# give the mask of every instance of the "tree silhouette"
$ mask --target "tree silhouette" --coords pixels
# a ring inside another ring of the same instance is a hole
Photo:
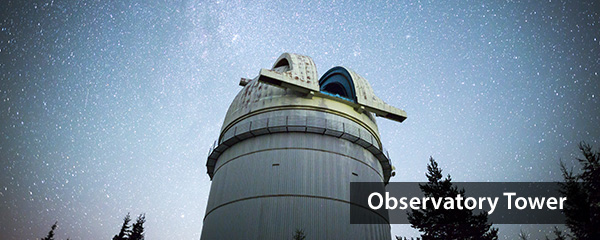
[[[293,236],[293,240],[304,240],[306,237],[302,229],[296,229],[294,234]]]
[[[45,238],[42,238],[42,240],[54,240],[54,232],[57,227],[57,220],[51,227],[51,229],[48,234]]]
[[[528,240],[529,238],[529,234],[528,234],[521,229],[519,235],[519,239],[522,240]]]
[[[557,240],[567,240],[567,236],[557,227],[555,226],[553,230],[553,233],[556,237],[552,239]],[[545,238],[546,240],[550,240],[550,239],[547,235]]]
[[[131,233],[129,237],[129,240],[144,240],[144,229],[143,225],[145,222],[145,214],[141,214],[137,217],[136,221],[137,222],[133,224]]]
[[[408,219],[412,227],[417,229],[422,233],[421,237],[423,240],[436,239],[498,239],[497,234],[498,229],[491,228],[491,224],[486,223],[488,214],[484,212],[474,215],[472,211],[465,208],[461,209],[436,209],[428,205],[426,209],[416,210],[411,210],[408,215]],[[464,189],[459,190],[452,184],[450,175],[443,179],[442,171],[438,166],[437,162],[430,156],[430,162],[427,167],[428,171],[426,175],[428,179],[428,183],[419,186],[426,197],[440,198],[449,197],[453,197],[459,194],[464,195]]]
[[[577,158],[581,166],[581,173],[575,174],[572,169],[569,171],[561,160],[561,170],[565,181],[561,185],[560,193],[567,198],[563,211],[566,219],[566,225],[569,229],[571,233],[570,237],[577,239],[600,239],[600,221],[600,151],[593,151],[591,146],[582,141],[578,146],[585,158]],[[564,235],[559,235],[557,228],[555,232],[557,239],[566,239]]]
[[[131,233],[130,226],[129,224],[131,220],[130,215],[128,212],[126,216],[123,220],[123,223],[120,231],[119,234],[114,236],[113,239],[114,240],[123,240],[128,239],[128,237]]]

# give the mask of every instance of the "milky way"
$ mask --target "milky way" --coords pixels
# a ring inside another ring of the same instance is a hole
[[[291,52],[312,56],[321,75],[332,66],[342,65],[351,68],[371,82],[376,94],[389,104],[406,110],[409,118],[402,124],[378,118],[382,139],[398,172],[392,181],[425,181],[426,162],[431,155],[455,181],[560,181],[559,160],[576,167],[577,146],[581,140],[600,148],[600,19],[598,3],[574,1],[493,2],[465,1],[458,3],[419,1],[379,3],[336,2],[322,3],[312,1],[288,3],[213,1],[130,1],[69,2],[57,1],[5,1],[0,8],[0,235],[2,239],[33,239],[45,236],[55,221],[59,223],[57,239],[108,239],[117,234],[124,215],[146,213],[146,239],[199,239],[210,185],[205,166],[208,149],[217,138],[227,107],[240,88],[237,84],[241,77],[255,77],[261,68],[269,68],[282,52]],[[546,226],[501,226],[500,235],[510,239],[522,228],[533,234],[547,231]],[[408,225],[392,225],[392,235],[418,236]]]

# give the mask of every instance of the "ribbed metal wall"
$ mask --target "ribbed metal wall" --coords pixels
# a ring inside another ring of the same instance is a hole
[[[317,198],[301,197],[268,197],[251,199],[233,203],[217,209],[205,218],[202,235],[202,239],[292,239],[293,234],[296,229],[303,229],[307,239],[390,239],[390,229],[388,224],[349,225],[349,207],[346,203]],[[378,218],[378,216],[364,215]],[[221,216],[234,216],[228,218]]]
[[[384,182],[385,178],[381,162],[382,154],[377,135],[355,120],[327,112],[302,109],[267,111],[249,116],[225,129],[217,148],[212,149],[207,166],[212,173],[212,184],[202,232],[202,239],[291,239],[296,229],[302,229],[309,239],[390,239],[390,227],[383,217],[374,212],[365,209],[364,216],[383,223],[367,225],[350,224],[350,182],[356,181],[367,182]],[[339,134],[326,134],[327,129],[340,129]],[[266,129],[259,134],[251,134],[253,126],[255,130]],[[319,123],[307,123],[314,120]],[[264,123],[264,127],[258,126]],[[314,127],[312,132],[310,126]]]

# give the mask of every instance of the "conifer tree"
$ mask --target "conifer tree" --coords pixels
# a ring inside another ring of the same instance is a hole
[[[423,240],[436,239],[497,239],[497,228],[491,228],[491,224],[487,224],[487,212],[481,212],[480,214],[474,215],[472,211],[465,208],[461,209],[436,209],[429,205],[426,209],[416,210],[409,211],[408,218],[412,227],[417,229],[422,233],[421,237]],[[443,180],[442,170],[438,166],[437,162],[431,156],[430,161],[427,167],[428,171],[426,175],[428,179],[428,183],[419,186],[426,197],[440,198],[449,197],[453,197],[459,194],[464,196],[465,192],[464,189],[459,190],[452,184],[450,174]]]
[[[577,159],[581,165],[581,172],[576,174],[571,170],[567,170],[566,166],[561,161],[561,169],[565,182],[561,184],[561,194],[567,198],[563,211],[566,219],[566,225],[571,232],[570,237],[576,239],[600,239],[600,201],[600,151],[593,151],[591,145],[581,142],[579,147],[584,157]],[[566,237],[558,234],[561,232],[555,230],[556,239],[565,239]]]
[[[567,240],[567,236],[557,227],[555,226],[553,230],[553,234],[556,236],[553,238],[552,239],[555,240]],[[552,240],[547,236],[544,238],[547,240]]]
[[[133,224],[131,233],[129,237],[129,240],[144,240],[144,229],[143,225],[145,222],[145,214],[141,214],[137,217],[136,221],[137,222]]]
[[[131,233],[130,226],[129,224],[131,220],[129,212],[123,220],[123,223],[120,231],[119,234],[114,236],[113,239],[114,240],[123,240],[128,239],[128,237]]]
[[[54,232],[57,227],[57,220],[51,227],[51,229],[48,234],[45,238],[42,238],[42,240],[54,240]]]

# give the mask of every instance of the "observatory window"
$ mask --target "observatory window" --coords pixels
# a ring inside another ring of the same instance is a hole
[[[323,91],[337,95],[339,95],[343,97],[348,98],[348,95],[346,91],[342,85],[338,83],[331,83],[324,87]]]
[[[277,72],[282,73],[291,70],[290,65],[287,59],[284,58],[275,64],[272,70],[276,71]]]
[[[334,67],[324,74],[319,81],[320,87],[320,91],[325,94],[343,99],[352,102],[356,102],[356,97],[354,85],[353,81],[351,76],[345,68],[341,67]]]

